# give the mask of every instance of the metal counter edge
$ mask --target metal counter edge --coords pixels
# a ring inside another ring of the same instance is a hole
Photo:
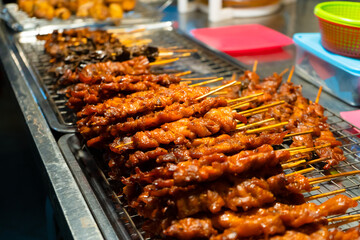
[[[62,155],[54,137],[40,109],[32,92],[26,77],[26,73],[22,70],[21,63],[17,60],[16,53],[11,40],[11,35],[6,35],[6,29],[3,23],[0,21],[0,54],[3,65],[24,117],[38,150],[41,160],[41,166],[45,169],[50,185],[50,197],[53,203],[56,203],[55,212],[58,216],[62,216],[63,223],[60,223],[60,229],[65,232],[65,238],[76,239],[104,239],[102,234],[73,176]]]

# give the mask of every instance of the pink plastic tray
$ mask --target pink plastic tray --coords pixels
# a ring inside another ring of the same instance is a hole
[[[285,35],[274,30],[259,24],[250,24],[248,25],[238,25],[214,28],[205,28],[195,29],[190,32],[194,35],[194,37],[214,48],[233,56],[237,56],[243,54],[252,54],[262,52],[272,51],[288,45],[293,44],[293,40]]]

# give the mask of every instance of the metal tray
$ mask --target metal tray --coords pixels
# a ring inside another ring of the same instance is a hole
[[[73,134],[68,134],[61,137],[59,141],[60,148],[70,168],[78,182],[79,186],[95,215],[95,219],[99,219],[99,224],[102,231],[110,231],[109,226],[104,223],[104,221],[111,223],[112,228],[111,232],[116,233],[119,238],[126,236],[124,239],[147,239],[140,227],[143,220],[133,210],[128,208],[123,200],[123,196],[116,196],[116,186],[110,181],[106,174],[108,169],[101,159],[100,155],[95,151],[90,150],[85,147],[85,142],[80,135]],[[335,167],[327,171],[321,170],[323,164],[311,164],[316,170],[303,174],[307,177],[312,178],[332,174],[357,170],[360,170],[360,138],[358,138],[360,130],[328,110],[324,113],[328,118],[331,130],[334,134],[343,144],[342,148],[347,159]],[[351,197],[360,196],[360,175],[353,175],[351,176],[343,177],[327,182],[319,184],[320,189],[309,193],[304,193],[305,197],[336,190],[346,189],[346,193],[341,193]],[[347,214],[360,214],[360,206],[349,210]],[[332,196],[314,200],[313,202],[320,204]],[[358,224],[356,222],[341,226],[344,230]],[[301,169],[298,168],[285,170],[286,173]],[[96,204],[91,201],[96,195]],[[281,147],[287,148],[288,146],[285,142]],[[98,210],[98,206],[102,206],[102,211]]]
[[[114,23],[111,19],[102,21],[100,21],[90,18],[79,18],[75,16],[71,16],[68,20],[62,20],[57,18],[51,19],[53,20],[39,19],[34,17],[30,17],[24,12],[19,9],[17,3],[10,3],[5,5],[1,12],[0,17],[6,22],[9,27],[15,31],[24,31],[34,29],[41,27],[53,25],[60,27],[68,27],[69,25],[76,24],[79,26],[95,26],[114,25]],[[134,10],[126,13],[124,13],[124,18],[121,20],[120,25],[132,25],[150,22],[155,22],[159,21],[162,17],[161,12],[154,8],[148,5],[138,1],[136,6]]]
[[[171,47],[175,46],[186,49],[197,49],[198,51],[189,57],[183,58],[176,62],[162,67],[153,67],[154,72],[158,71],[164,73],[181,72],[191,70],[192,74],[187,76],[191,77],[202,76],[214,76],[228,78],[235,72],[242,74],[245,68],[232,58],[226,54],[210,48],[186,34],[175,28],[171,22],[163,22],[154,24],[142,25],[137,25],[136,28],[145,28],[146,30],[140,33],[141,37],[152,39],[151,45],[165,47]],[[47,27],[32,31],[27,31],[19,33],[15,36],[15,44],[20,56],[21,60],[42,92],[36,96],[51,128],[57,131],[66,133],[77,131],[75,126],[76,120],[75,114],[65,106],[67,99],[64,95],[58,93],[54,87],[52,78],[47,72],[50,57],[44,53],[43,46],[43,41],[36,41],[36,34],[43,34],[52,32],[55,27]]]

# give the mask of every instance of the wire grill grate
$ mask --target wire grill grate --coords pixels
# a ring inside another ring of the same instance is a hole
[[[112,221],[122,221],[129,233],[130,238],[135,240],[139,239],[143,240],[147,239],[145,232],[140,228],[143,220],[135,211],[127,206],[124,196],[116,196],[115,192],[118,192],[119,186],[115,185],[106,174],[107,169],[100,157],[96,157],[94,153],[85,147],[83,142],[77,135],[70,135],[73,140],[70,142],[68,147],[72,149],[72,154],[80,164],[86,162],[91,158],[98,166],[87,174],[94,175],[94,171],[99,171],[102,178],[98,180],[106,185],[108,190],[107,196],[112,196],[114,203],[112,207],[119,217],[118,219],[109,219]],[[343,120],[327,109],[325,113],[328,118],[331,129],[337,139],[343,143],[342,148],[347,159],[329,170],[322,170],[324,163],[311,164],[301,168],[294,168],[285,170],[285,173],[288,173],[310,167],[314,167],[313,171],[302,174],[309,178],[313,178],[320,177],[332,174],[354,171],[360,169],[360,137],[360,130],[349,123]],[[347,189],[343,194],[352,197],[360,196],[360,175],[353,175],[349,176],[336,178],[329,181],[314,185],[321,188],[304,194],[305,198],[311,196],[341,189]],[[349,209],[347,215],[360,213],[360,206]],[[321,198],[311,201],[319,204],[334,196],[333,195]],[[353,222],[340,226],[344,229],[356,226],[359,223]],[[290,145],[285,142],[279,148],[288,148]],[[96,193],[101,195],[105,193]],[[70,156],[65,156],[66,159]]]

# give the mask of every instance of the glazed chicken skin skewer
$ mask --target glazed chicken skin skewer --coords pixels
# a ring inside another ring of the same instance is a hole
[[[296,240],[356,240],[360,239],[360,231],[359,226],[349,229],[345,231],[338,229],[334,229],[330,230],[326,227],[320,224],[309,224],[305,226],[295,230],[288,230],[282,235],[269,238],[271,240],[285,240],[289,239]],[[257,240],[262,240],[265,238],[260,238]]]
[[[148,113],[140,117],[134,118],[127,118],[126,121],[121,122],[101,128],[93,124],[83,124],[79,127],[79,131],[86,139],[97,136],[104,135],[104,136],[109,135],[115,137],[131,133],[156,127],[160,127],[163,123],[172,122],[180,119],[194,116],[195,117],[201,117],[206,113],[213,108],[223,107],[227,106],[226,100],[222,98],[208,98],[201,101],[197,101],[193,102],[189,101],[182,103],[176,102],[166,106],[163,110]]]
[[[82,83],[77,83],[74,87],[69,89],[67,94],[69,98],[67,105],[69,108],[79,110],[87,104],[93,105],[99,103],[116,96],[122,96],[118,94],[129,93],[145,91],[154,89],[155,90],[162,86],[167,87],[172,84],[176,84],[181,81],[180,77],[177,77],[174,75],[163,74],[159,75],[147,74],[149,75],[128,75],[115,77],[111,75],[104,77],[99,79],[100,82]]]
[[[49,70],[49,73],[58,79],[61,78],[59,84],[67,85],[69,83],[62,76],[66,73],[71,76],[70,71],[78,71],[85,67],[86,65],[109,61],[116,62],[120,62],[127,61],[140,56],[146,57],[150,61],[154,61],[159,54],[158,48],[144,45],[140,46],[136,45],[132,46],[124,46],[117,37],[112,34],[102,30],[96,30],[92,31],[87,28],[77,29],[64,30],[60,32],[56,30],[53,33],[45,35],[38,35],[36,39],[45,41],[45,52],[52,57],[51,62],[52,66]]]
[[[242,150],[248,150],[257,148],[264,144],[275,145],[281,144],[286,133],[287,132],[282,133],[262,134],[258,135],[254,134],[244,134],[241,132],[237,132],[232,135],[224,134],[212,139],[205,143],[199,144],[200,141],[207,138],[194,139],[189,148],[185,146],[176,147],[169,149],[158,147],[154,150],[146,151],[137,150],[136,152],[129,154],[128,159],[123,164],[129,168],[135,167],[154,160],[158,165],[165,163],[177,163],[192,158],[199,158],[202,156],[210,155],[216,153],[234,154],[239,152]],[[116,167],[122,167],[122,165]]]
[[[265,144],[254,150],[244,150],[237,154],[231,156],[227,156],[221,153],[217,153],[199,158],[177,163],[178,164],[168,164],[164,167],[158,167],[148,172],[141,172],[138,168],[136,174],[132,174],[130,177],[123,180],[124,184],[129,185],[137,183],[146,184],[152,183],[157,185],[159,188],[175,186],[182,186],[196,183],[213,181],[225,175],[233,175],[244,174],[249,171],[254,171],[259,170],[266,165],[268,168],[275,167],[280,163],[286,162],[290,157],[290,152],[286,150],[280,150],[274,151],[272,147]]]
[[[227,107],[223,107],[219,108],[214,108],[209,111],[201,118],[184,118],[174,122],[164,124],[159,128],[149,131],[144,131],[138,132],[130,138],[124,138],[125,144],[130,141],[132,143],[122,146],[120,139],[115,139],[114,143],[110,144],[110,149],[115,152],[120,153],[129,149],[149,149],[158,147],[162,144],[168,144],[172,142],[178,145],[186,144],[190,140],[200,137],[205,137],[222,132],[230,132],[236,130],[237,120],[241,121],[246,121],[246,118],[237,112],[233,112],[231,108]]]
[[[266,206],[264,205],[275,202],[290,202],[291,200],[297,203],[303,203],[304,199],[302,193],[304,191],[308,191],[312,188],[307,178],[299,174],[287,176],[281,173],[266,179],[254,177],[248,179],[234,178],[224,178],[211,183],[200,185],[190,185],[186,187],[172,187],[164,189],[157,189],[156,185],[151,184],[144,187],[143,192],[129,201],[129,206],[136,209],[141,216],[153,219],[160,219],[165,216],[167,212],[174,213],[180,218],[188,217],[200,213],[219,213],[221,210],[228,209],[235,211],[239,210],[248,211],[253,208]]]
[[[323,169],[328,169],[332,166],[336,165],[340,162],[345,160],[342,149],[338,148],[341,144],[341,143],[337,141],[329,130],[329,126],[326,122],[327,119],[324,115],[324,108],[320,105],[316,103],[309,103],[309,100],[305,98],[301,95],[301,88],[290,83],[281,84],[278,92],[276,92],[270,102],[278,100],[285,100],[287,104],[284,104],[270,108],[268,112],[257,114],[249,118],[248,121],[250,123],[269,118],[275,118],[275,121],[266,123],[263,125],[271,124],[283,121],[287,121],[290,123],[284,128],[290,131],[290,133],[297,133],[312,130],[311,134],[300,135],[293,138],[293,142],[290,147],[295,147],[302,146],[311,147],[329,143],[331,144],[331,146],[316,152],[319,157],[329,158],[331,159],[325,160],[326,164]],[[268,89],[264,88],[264,92],[274,92],[274,89],[278,87],[278,81],[275,79],[268,78],[267,83],[262,83],[269,88]],[[312,159],[312,153],[303,153],[293,157],[297,158]],[[249,88],[244,90],[243,91],[244,95],[249,94],[249,90],[251,87],[256,89],[257,79],[249,84]],[[324,136],[320,140],[316,140],[320,135]],[[265,100],[262,104],[268,103]]]
[[[357,206],[357,202],[346,196],[342,195],[338,195],[319,205],[312,203],[306,203],[299,205],[291,205],[276,203],[273,207],[256,209],[245,213],[235,213],[230,211],[226,211],[211,218],[205,217],[201,219],[193,218],[187,218],[172,221],[171,225],[162,232],[168,236],[175,237],[179,239],[191,239],[203,237],[213,240],[222,239],[220,240],[232,239],[236,239],[248,237],[265,235],[266,236],[285,233],[288,228],[297,228],[310,223],[325,221],[327,216],[340,214],[344,214],[348,208]],[[198,221],[207,222],[208,230],[203,229],[196,231],[191,227],[192,223]],[[223,230],[223,233],[217,234],[214,232],[219,232],[215,229]],[[208,235],[200,236],[204,233]]]
[[[164,88],[131,94],[124,98],[115,98],[108,100],[103,103],[95,105],[88,105],[76,114],[81,118],[77,123],[80,132],[86,139],[90,138],[88,144],[92,146],[104,144],[108,138],[113,139],[112,135],[118,136],[117,134],[127,128],[142,128],[148,126],[154,127],[160,124],[179,119],[184,116],[191,116],[198,113],[201,115],[206,113],[212,107],[223,106],[227,103],[224,99],[204,100],[204,103],[210,103],[210,106],[206,106],[196,99],[198,97],[209,91],[209,88],[203,87],[191,88],[180,86],[176,86],[168,88]],[[146,114],[142,117],[137,119],[132,118],[139,114]],[[153,112],[157,110],[165,109],[159,113]],[[172,117],[172,113],[180,114]],[[101,130],[106,128],[106,132]]]
[[[102,78],[108,75],[118,76],[123,75],[139,75],[150,74],[150,67],[148,58],[141,56],[127,61],[119,62],[111,62],[111,61],[88,64],[80,70],[66,69],[63,74],[58,81],[58,85],[64,86],[71,85],[75,84],[80,82],[90,84],[98,81]]]
[[[107,100],[103,103],[85,106],[82,110],[77,113],[77,117],[80,118],[77,124],[80,126],[85,125],[91,126],[92,125],[108,125],[113,123],[120,122],[130,117],[142,114],[142,113],[151,112],[155,110],[160,110],[174,103],[199,102],[196,98],[211,91],[206,87],[196,87],[192,88],[182,85],[172,85],[168,88],[162,87],[156,90],[150,90],[142,92],[137,92],[122,98],[115,98]],[[89,117],[89,119],[80,119]]]

